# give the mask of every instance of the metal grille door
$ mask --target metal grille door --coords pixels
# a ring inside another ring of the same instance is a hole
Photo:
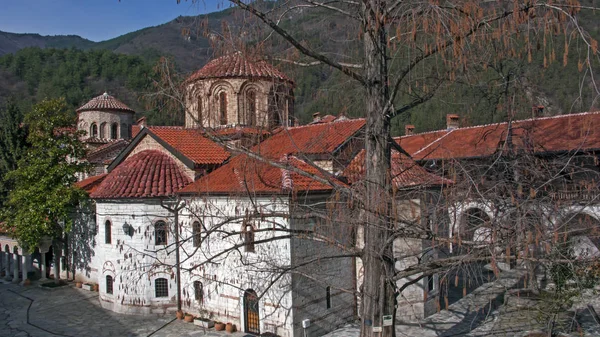
[[[249,289],[244,294],[245,328],[245,332],[251,333],[260,334],[260,325],[259,316],[258,299],[257,294],[253,290]]]

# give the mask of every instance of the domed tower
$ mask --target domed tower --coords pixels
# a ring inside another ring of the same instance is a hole
[[[134,122],[135,111],[117,99],[106,93],[94,98],[82,106],[77,110],[78,118],[77,129],[87,131],[85,141],[89,146],[94,147],[116,140],[123,139],[129,139],[131,136],[131,127]]]
[[[218,58],[209,62],[202,68],[191,75],[186,81],[186,112],[185,127],[190,128],[195,128],[200,126],[212,128],[243,126],[262,128],[271,128],[290,125],[293,118],[293,107],[294,101],[293,90],[294,82],[266,61],[253,61],[247,58],[240,53],[235,53]]]

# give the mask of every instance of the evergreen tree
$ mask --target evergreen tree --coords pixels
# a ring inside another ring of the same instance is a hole
[[[5,106],[0,108],[0,134],[0,207],[2,207],[10,189],[9,182],[4,179],[5,175],[9,172],[16,169],[18,161],[22,158],[27,148],[26,135],[26,130],[22,124],[23,115],[15,103],[10,99]]]

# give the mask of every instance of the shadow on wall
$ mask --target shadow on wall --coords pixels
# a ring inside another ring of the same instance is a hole
[[[86,278],[91,278],[91,268],[90,264],[94,253],[94,247],[96,246],[95,237],[97,231],[95,211],[91,200],[87,200],[81,203],[74,214],[74,219],[72,228],[68,235],[70,255],[70,268],[73,273],[73,277],[77,277],[77,272],[84,272]]]

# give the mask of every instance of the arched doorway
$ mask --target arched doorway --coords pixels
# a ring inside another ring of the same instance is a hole
[[[244,305],[245,327],[245,332],[251,333],[260,334],[259,306],[258,296],[254,290],[249,289],[244,292]]]

